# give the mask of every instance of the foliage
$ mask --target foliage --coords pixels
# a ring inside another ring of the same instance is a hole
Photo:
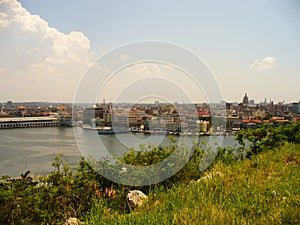
[[[98,162],[93,166],[97,169],[100,179],[106,182],[110,182],[113,187],[117,190],[128,191],[133,187],[131,186],[118,184],[110,181],[105,178],[112,178],[116,180],[125,180],[129,183],[136,184],[143,182],[143,184],[147,184],[150,178],[157,180],[162,180],[160,183],[145,185],[134,185],[134,188],[142,191],[147,194],[150,191],[158,187],[163,189],[167,189],[179,183],[188,183],[193,179],[199,178],[202,172],[198,168],[204,151],[198,147],[199,143],[198,143],[191,149],[187,148],[184,144],[178,145],[173,137],[170,136],[170,145],[163,147],[148,145],[141,145],[139,149],[132,149],[116,162],[112,162],[108,160]],[[141,167],[150,166],[153,165],[158,166],[154,168],[150,168],[150,172],[145,175],[143,170],[136,169],[136,166]],[[126,205],[119,204],[118,210],[124,211],[128,210]],[[168,174],[174,174],[170,178],[164,179]],[[163,161],[168,158],[167,162]]]
[[[58,155],[53,162],[54,171],[47,176],[41,177],[38,183],[36,184],[29,175],[29,171],[21,175],[21,179],[7,183],[3,183],[0,187],[0,199],[1,207],[0,224],[60,224],[68,218],[71,217],[77,217],[82,218],[84,214],[92,207],[93,203],[92,199],[96,197],[95,192],[100,188],[95,175],[82,158],[76,176],[69,170],[69,166],[63,163],[62,155]]]
[[[245,146],[245,141],[250,141],[250,146],[249,150],[247,153],[247,157],[251,157],[251,155],[256,154],[260,152],[264,149],[273,149],[287,142],[292,143],[300,143],[300,122],[296,123],[277,123],[272,125],[270,124],[265,124],[255,129],[247,129],[239,131],[236,138],[242,146]]]
[[[188,184],[193,180],[200,179],[203,175],[203,171],[199,169],[200,163],[205,164],[204,155],[208,158],[209,166],[205,167],[205,171],[209,171],[218,161],[228,165],[242,159],[243,157],[239,150],[229,147],[223,148],[219,148],[218,151],[208,147],[206,154],[204,152],[199,146],[206,146],[206,143],[195,143],[192,149],[188,149],[184,144],[180,145],[170,136],[170,145],[165,147],[157,147],[150,145],[143,145],[138,149],[132,149],[116,162],[105,161],[97,162],[98,172],[104,176],[100,179],[108,181],[103,177],[112,177],[120,179],[133,179],[132,177],[140,175],[142,177],[149,178],[152,174],[141,174],[140,170],[131,169],[125,165],[140,166],[147,166],[160,163],[168,157],[172,158],[170,163],[164,164],[153,176],[162,176],[164,171],[170,171],[175,170],[174,175],[158,183],[149,185],[141,186],[135,185],[134,189],[140,190],[147,194],[151,194],[155,190],[166,191],[171,188],[178,186],[176,185]],[[126,196],[122,194],[128,193],[128,191],[134,187],[113,183],[110,184],[117,190],[122,190],[118,193],[122,195],[121,201],[117,200],[119,204],[114,204],[117,199],[113,199],[110,205],[113,205],[113,209],[119,212],[129,212],[127,205],[124,205],[124,200]],[[187,158],[182,168],[177,171],[177,169],[174,165],[182,163],[182,158]],[[209,160],[211,157],[214,161],[212,162]]]
[[[197,169],[203,154],[203,151],[199,148],[197,143],[196,145],[190,149],[183,144],[179,145],[173,137],[169,135],[170,141],[170,145],[165,147],[156,147],[151,145],[145,146],[141,146],[139,150],[135,150],[133,149],[127,153],[121,158],[121,162],[131,165],[138,166],[145,166],[157,164],[162,162],[168,158],[168,163],[163,163],[159,166],[159,170],[156,175],[162,179],[164,175],[163,171],[168,171],[168,174],[175,174],[167,179],[161,182],[159,185],[167,188],[176,184],[177,183],[186,183],[190,182],[190,180],[200,176],[200,171]],[[182,169],[179,165],[183,165]],[[145,187],[142,189],[145,191]]]

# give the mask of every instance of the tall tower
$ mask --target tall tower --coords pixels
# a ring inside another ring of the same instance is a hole
[[[246,92],[245,95],[243,98],[243,99],[242,103],[246,105],[247,104],[249,103],[248,97]]]

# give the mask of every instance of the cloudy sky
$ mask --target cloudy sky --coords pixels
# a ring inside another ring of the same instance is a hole
[[[31,0],[0,0],[0,102],[13,101],[41,101],[72,102],[82,80],[100,58],[115,49],[126,44],[148,40],[156,40],[181,46],[199,57],[212,73],[225,101],[241,101],[244,93],[257,102],[262,101],[266,98],[270,100],[291,102],[300,100],[300,3],[296,0],[258,0],[240,1],[236,0],[222,1],[206,1],[196,0],[192,1],[154,0],[150,1],[132,0],[114,0],[110,1],[98,0],[45,0],[41,1]],[[109,68],[101,69],[102,75],[109,78],[98,92],[99,99],[104,98],[114,101],[136,101],[146,98],[157,98],[172,101],[205,101],[206,92],[198,89],[193,80],[177,68],[166,64],[140,62],[112,72]],[[120,61],[125,62],[132,57],[128,51],[119,55]],[[201,82],[200,74],[190,74]],[[153,93],[144,91],[151,86]],[[210,85],[204,82],[200,85]]]

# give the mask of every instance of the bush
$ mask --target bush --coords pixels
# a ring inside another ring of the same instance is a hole
[[[72,217],[82,218],[85,213],[93,206],[93,201],[96,197],[96,190],[100,190],[100,187],[97,181],[95,173],[91,170],[83,159],[80,161],[80,165],[75,176],[69,169],[69,166],[63,163],[61,154],[55,158],[53,163],[54,171],[47,176],[41,177],[38,184],[33,183],[31,178],[29,176],[29,171],[21,175],[21,179],[8,183],[2,184],[0,188],[0,201],[1,205],[0,220],[0,224],[59,224],[64,222],[67,218]]]
[[[239,131],[236,137],[240,144],[245,147],[246,141],[250,142],[250,147],[247,153],[247,157],[251,157],[253,154],[257,154],[263,150],[268,149],[273,149],[285,143],[300,143],[300,122],[296,123],[276,123],[272,125],[270,124],[265,124],[260,127],[256,129],[247,129]]]

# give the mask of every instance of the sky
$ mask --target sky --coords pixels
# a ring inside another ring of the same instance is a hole
[[[159,99],[163,101],[192,102],[200,102],[213,99],[211,92],[221,93],[221,99],[230,102],[241,102],[245,93],[256,102],[273,100],[275,102],[295,102],[300,100],[300,2],[296,0],[254,0],[248,1],[230,0],[226,1],[216,0],[207,1],[199,0],[176,1],[113,0],[108,1],[98,0],[40,0],[0,0],[0,102],[11,100],[15,102],[32,101],[73,102],[79,92],[90,93],[88,89],[97,88],[91,98],[97,100],[105,98],[110,101],[138,101]],[[205,65],[209,73],[186,73],[184,65],[192,64],[190,58],[185,58],[181,55],[163,52],[170,61],[159,62],[160,54],[157,58],[151,58],[151,62],[143,61],[132,63],[134,51],[129,48],[128,52],[117,51],[124,46],[151,40],[173,45],[174,49],[179,48],[198,57],[199,63]],[[124,66],[116,70],[109,67],[112,62],[103,63],[103,58],[112,53],[116,54],[112,60],[119,60],[118,65]],[[182,58],[183,63],[179,66],[169,62],[175,57]],[[82,84],[92,73],[94,77],[84,86],[86,90],[80,90]],[[211,80],[207,82],[205,76],[211,76]],[[99,86],[92,86],[98,82]]]

